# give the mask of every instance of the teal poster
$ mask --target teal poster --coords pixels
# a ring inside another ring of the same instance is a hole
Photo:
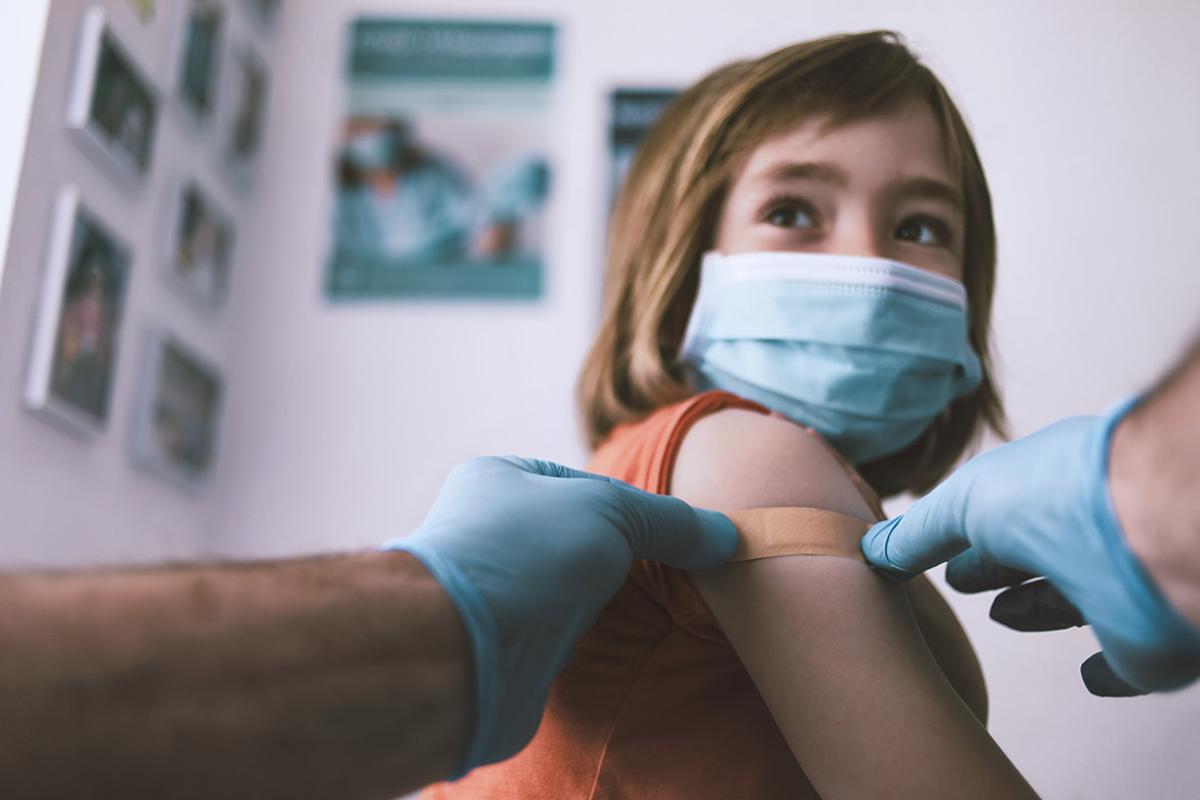
[[[610,153],[609,176],[609,207],[611,208],[626,174],[643,140],[666,108],[679,94],[680,90],[672,88],[617,88],[610,93],[610,114],[609,139]]]
[[[349,26],[345,80],[346,108],[334,159],[333,220],[325,294],[332,300],[411,298],[534,299],[542,293],[544,269],[543,218],[550,193],[549,118],[555,61],[555,30],[552,24],[361,17]]]

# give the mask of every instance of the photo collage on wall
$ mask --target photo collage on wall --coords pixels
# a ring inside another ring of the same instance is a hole
[[[542,292],[544,268],[544,217],[551,186],[549,114],[555,66],[556,29],[549,23],[420,20],[367,17],[355,20],[349,29],[345,81],[345,114],[332,169],[332,228],[325,294],[332,300],[396,298],[538,298]]]
[[[264,131],[269,75],[260,47],[279,21],[281,0],[191,0],[169,4],[131,0],[130,9],[147,28],[164,11],[176,14],[177,44],[165,86],[132,53],[105,9],[96,4],[82,12],[65,121],[75,140],[95,160],[102,179],[116,185],[130,208],[165,200],[169,222],[160,236],[146,237],[146,231],[120,231],[77,184],[61,188],[51,215],[41,292],[31,340],[24,400],[27,409],[82,437],[102,435],[111,423],[120,343],[125,326],[141,326],[146,344],[141,388],[132,411],[132,460],[186,488],[200,485],[212,472],[223,388],[222,369],[164,325],[145,320],[128,303],[130,283],[151,279],[140,275],[143,261],[158,264],[172,292],[214,325],[213,313],[228,299],[234,267],[235,220],[218,198],[214,185],[223,182],[235,193],[248,193]],[[211,161],[195,158],[183,177],[155,168],[156,145],[165,137],[189,139],[215,154]],[[151,238],[165,242],[161,252],[137,253],[131,243]],[[246,24],[231,24],[239,14]]]

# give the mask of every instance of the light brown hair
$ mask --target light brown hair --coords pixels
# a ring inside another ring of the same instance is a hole
[[[712,72],[672,101],[648,134],[633,161],[615,204],[608,237],[605,301],[602,323],[579,377],[577,397],[588,442],[594,449],[620,424],[637,421],[657,409],[695,393],[676,357],[698,287],[700,256],[711,247],[725,196],[743,158],[765,139],[810,117],[827,116],[821,134],[853,121],[886,114],[915,99],[927,102],[938,120],[951,173],[960,175],[965,203],[966,229],[963,275],[968,298],[969,340],[983,364],[983,381],[975,391],[952,402],[912,446],[859,468],[861,473],[883,497],[907,490],[926,492],[942,478],[979,434],[983,422],[1004,437],[1006,426],[1002,404],[992,380],[989,331],[996,258],[995,230],[987,181],[966,124],[942,84],[892,30],[822,37],[786,47],[756,59],[734,62]]]

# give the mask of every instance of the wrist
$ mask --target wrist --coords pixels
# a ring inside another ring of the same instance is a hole
[[[1124,414],[1114,429],[1110,446],[1107,474],[1114,513],[1129,549],[1141,563],[1170,606],[1194,628],[1200,630],[1200,560],[1197,556],[1197,535],[1200,530],[1195,495],[1195,480],[1200,451],[1184,438],[1173,436],[1159,413],[1145,401]]]
[[[428,547],[413,537],[386,542],[382,549],[396,552],[412,562],[432,581],[445,604],[456,619],[455,630],[465,630],[464,658],[460,661],[466,668],[466,696],[471,700],[469,722],[461,754],[446,776],[447,780],[457,780],[476,767],[494,760],[487,757],[499,722],[497,708],[498,686],[500,668],[499,637],[495,620],[490,608],[466,574],[450,559],[445,557],[434,547]]]

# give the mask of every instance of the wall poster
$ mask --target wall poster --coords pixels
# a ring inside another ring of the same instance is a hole
[[[404,19],[371,17],[354,20],[349,31],[346,70],[346,108],[333,166],[332,241],[326,281],[326,295],[335,300],[417,297],[468,298],[535,298],[541,295],[544,269],[543,216],[550,189],[549,122],[556,34],[552,24]]]
[[[668,104],[680,93],[678,89],[615,88],[610,95],[610,120],[609,135],[610,153],[609,176],[609,202],[607,208],[611,210],[622,182],[641,143]]]

